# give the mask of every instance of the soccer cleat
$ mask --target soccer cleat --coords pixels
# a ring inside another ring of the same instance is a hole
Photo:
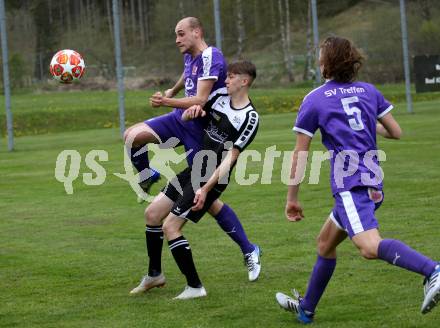
[[[185,288],[183,292],[177,296],[172,299],[177,300],[183,300],[197,298],[203,297],[207,296],[207,293],[204,287],[196,288],[188,286],[185,286]]]
[[[151,168],[149,169],[151,174],[148,178],[141,182],[139,182],[139,186],[141,187],[144,192],[148,194],[152,185],[160,180],[161,176],[159,172]],[[145,201],[143,197],[140,195],[138,195],[137,200],[138,203],[142,203]]]
[[[434,272],[430,276],[430,277],[425,279],[424,284],[424,300],[421,309],[422,314],[425,314],[431,311],[437,304],[440,300],[440,264],[435,267]]]
[[[295,314],[299,322],[305,324],[309,324],[313,322],[314,313],[304,310],[300,307],[300,302],[302,298],[297,291],[293,288],[292,292],[294,296],[294,299],[280,292],[276,293],[276,299],[278,303],[282,308]]]
[[[245,255],[244,258],[245,265],[247,266],[248,270],[248,275],[249,281],[254,281],[258,279],[261,269],[260,256],[262,255],[262,251],[261,251],[259,246],[258,245],[254,245],[255,247],[254,251]]]
[[[152,277],[147,275],[144,276],[138,286],[130,291],[130,294],[135,295],[133,294],[138,294],[143,293],[149,290],[150,289],[157,287],[162,287],[165,285],[166,281],[165,276],[161,273],[160,275]]]

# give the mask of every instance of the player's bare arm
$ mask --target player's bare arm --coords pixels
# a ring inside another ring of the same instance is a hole
[[[221,163],[216,169],[205,185],[197,190],[195,194],[194,203],[192,210],[196,211],[202,209],[208,193],[222,178],[228,175],[231,169],[237,160],[238,156],[239,156],[240,152],[237,148],[233,148],[229,150],[223,161]]]
[[[178,81],[176,83],[172,88],[165,90],[164,95],[164,96],[168,98],[172,98],[177,95],[180,91],[180,90],[184,89],[185,85],[184,84],[184,74],[182,74]]]
[[[186,109],[182,115],[182,119],[183,121],[187,121],[198,117],[204,117],[206,116],[206,112],[204,111],[202,106],[198,105],[194,105]]]
[[[289,185],[288,190],[285,211],[286,218],[290,221],[295,222],[300,220],[304,217],[302,208],[298,200],[298,196],[301,177],[303,176],[307,162],[307,158],[301,157],[300,159],[300,152],[308,152],[312,138],[302,133],[297,133],[296,145],[292,157],[292,163],[290,177],[291,181],[294,181],[294,183]]]
[[[216,80],[212,79],[198,81],[197,86],[197,93],[194,97],[174,98],[170,98],[166,97],[161,94],[156,94],[151,97],[150,101],[153,107],[159,107],[161,106],[179,108],[188,108],[194,105],[199,105],[203,106],[207,102],[209,95]]]
[[[402,131],[399,125],[390,112],[385,115],[379,119],[379,121],[376,126],[376,133],[386,138],[393,139],[400,139],[402,134]]]

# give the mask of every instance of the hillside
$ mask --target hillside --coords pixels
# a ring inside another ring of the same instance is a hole
[[[50,85],[40,84],[49,78],[46,68],[55,50],[72,47],[84,55],[88,68],[82,87],[103,89],[114,88],[114,54],[110,7],[111,1],[65,0],[55,2],[50,0],[6,0],[11,79],[14,88],[35,87],[36,83],[45,88],[54,89]],[[233,0],[221,0],[223,51],[229,60],[240,57],[250,58],[257,64],[259,72],[258,85],[266,87],[289,83],[285,62],[288,53],[293,61],[292,78],[298,84],[311,77],[306,75],[308,47],[308,1],[298,0],[247,1]],[[174,45],[174,25],[181,17],[191,15],[200,17],[204,23],[207,42],[213,44],[215,39],[212,1],[142,0],[121,0],[123,60],[128,87],[134,89],[170,84],[181,73],[181,57]],[[372,0],[320,0],[318,4],[320,39],[332,33],[347,36],[363,49],[369,60],[362,77],[373,82],[398,82],[402,80],[400,20],[398,1]],[[407,1],[408,28],[411,55],[422,53],[440,54],[440,2],[432,0]],[[290,47],[283,53],[283,39],[290,35]],[[244,42],[239,42],[240,35]],[[22,41],[26,34],[26,42]]]

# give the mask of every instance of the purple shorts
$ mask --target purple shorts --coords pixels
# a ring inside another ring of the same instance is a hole
[[[174,109],[173,112],[152,118],[144,121],[148,126],[152,128],[159,137],[161,143],[164,143],[172,137],[178,138],[180,142],[179,145],[183,145],[186,152],[190,151],[187,158],[189,166],[191,166],[196,153],[201,150],[203,138],[204,119],[197,119],[189,121],[184,121],[180,118],[184,110],[178,109]]]
[[[346,231],[350,239],[355,235],[361,232],[377,228],[379,227],[378,222],[375,216],[375,211],[379,208],[383,201],[384,196],[383,191],[372,188],[364,187],[358,187],[350,190],[338,193],[335,196],[335,206],[330,214],[330,218],[335,224],[339,228]]]

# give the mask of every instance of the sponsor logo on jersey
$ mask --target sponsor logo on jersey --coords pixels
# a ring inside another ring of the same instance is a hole
[[[187,78],[185,82],[185,88],[186,90],[190,90],[194,88],[194,83],[192,79],[188,78]]]
[[[240,117],[236,116],[235,116],[232,121],[234,123],[238,125],[242,122],[241,121]]]
[[[211,139],[219,143],[225,143],[228,137],[228,134],[229,133],[220,131],[219,128],[213,125],[211,121],[209,125],[205,130],[206,132],[210,138]]]

